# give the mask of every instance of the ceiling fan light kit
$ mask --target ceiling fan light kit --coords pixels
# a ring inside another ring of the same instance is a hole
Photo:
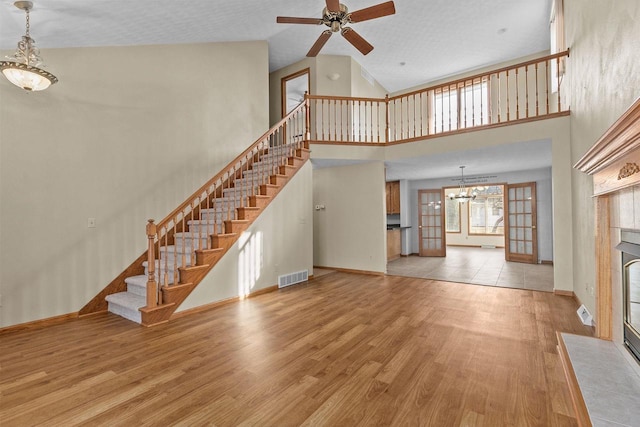
[[[395,14],[395,6],[393,1],[389,1],[350,13],[344,4],[339,3],[339,0],[326,0],[326,7],[323,9],[322,18],[318,19],[312,18],[284,17],[277,17],[276,22],[281,23],[299,24],[324,25],[330,28],[322,32],[307,54],[308,57],[315,57],[317,55],[333,33],[340,32],[342,36],[364,55],[366,55],[373,50],[373,46],[369,43],[352,28],[346,25]]]
[[[54,75],[42,69],[43,62],[38,49],[35,45],[35,40],[30,37],[30,24],[29,13],[33,6],[32,1],[15,1],[14,6],[26,12],[26,33],[18,43],[17,49],[14,55],[8,58],[8,61],[0,61],[0,70],[7,79],[13,84],[27,91],[38,91],[43,90],[56,83],[58,80]]]

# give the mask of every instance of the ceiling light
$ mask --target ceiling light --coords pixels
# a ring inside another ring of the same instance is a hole
[[[464,203],[468,200],[474,200],[478,193],[474,190],[470,192],[466,188],[464,180],[464,170],[465,166],[460,166],[461,172],[461,181],[459,190],[458,194],[453,193],[449,193],[448,198],[451,200],[456,200],[460,203]]]
[[[32,1],[15,1],[14,6],[26,12],[26,33],[18,43],[16,52],[13,56],[7,57],[10,61],[0,61],[0,69],[4,75],[11,83],[28,91],[39,91],[48,88],[51,84],[55,84],[58,80],[55,76],[39,67],[43,67],[43,63],[38,49],[35,45],[35,40],[30,37],[30,24],[29,13],[33,6]]]

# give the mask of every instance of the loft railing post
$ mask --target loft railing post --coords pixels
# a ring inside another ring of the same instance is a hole
[[[310,104],[309,95],[307,91],[306,90],[304,94],[305,110],[305,140],[308,141],[311,139],[310,132]]]
[[[156,226],[153,219],[149,219],[146,227],[146,231],[148,239],[148,278],[146,292],[146,303],[148,308],[156,307],[158,302],[157,293],[157,284],[155,280],[155,246]]]
[[[389,101],[389,96],[387,93],[385,96],[385,119],[386,123],[385,128],[385,143],[389,143],[390,137],[390,122]]]

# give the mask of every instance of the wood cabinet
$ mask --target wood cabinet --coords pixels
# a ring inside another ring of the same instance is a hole
[[[387,230],[387,262],[398,258],[401,256],[401,230],[398,228],[390,230]]]
[[[400,214],[400,185],[399,181],[386,182],[386,210],[387,214]]]

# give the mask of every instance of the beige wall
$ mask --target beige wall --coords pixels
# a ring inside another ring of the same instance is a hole
[[[0,79],[0,292],[2,296],[0,327],[77,311],[145,250],[146,241],[144,228],[147,218],[161,219],[268,128],[268,47],[266,42],[44,50],[42,55],[61,82],[44,92],[28,94],[12,85],[5,79]],[[96,218],[96,228],[87,228],[87,218]]]
[[[314,211],[314,265],[384,273],[386,269],[386,222],[384,165],[381,161],[362,164],[314,169],[313,178],[313,205],[324,205],[324,209]]]
[[[269,78],[270,100],[270,123],[275,124],[281,117],[281,79],[306,68],[310,68],[310,93],[315,95],[336,96],[371,97],[385,98],[386,90],[375,80],[373,86],[362,77],[360,64],[349,56],[319,55],[314,58],[307,58],[283,68],[270,73]],[[328,77],[332,75],[339,75],[337,79],[333,80]]]
[[[568,61],[565,88],[570,98],[571,112],[571,152],[572,162],[577,162],[608,128],[640,95],[640,54],[640,3],[636,0],[619,0],[612,2],[604,2],[596,0],[565,0],[565,23],[567,43],[572,53]],[[575,293],[591,312],[595,313],[594,213],[592,195],[592,178],[574,170],[570,177],[573,189],[573,217]]]
[[[277,285],[279,275],[308,270],[309,274],[313,274],[313,244],[312,165],[308,161],[287,184],[278,195],[252,225],[229,250],[180,307],[178,311],[237,296],[243,296],[263,288]]]

